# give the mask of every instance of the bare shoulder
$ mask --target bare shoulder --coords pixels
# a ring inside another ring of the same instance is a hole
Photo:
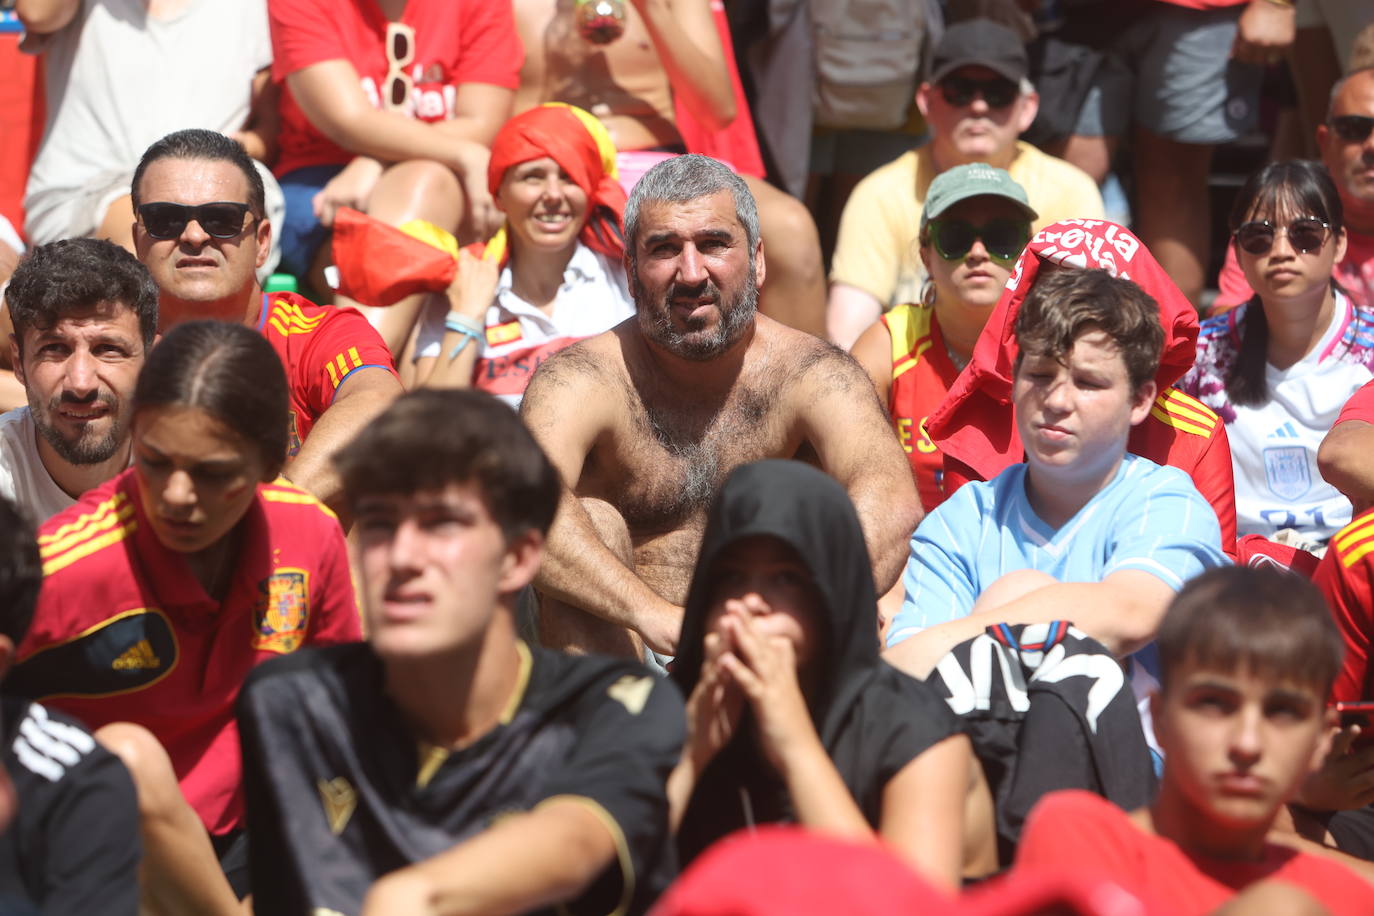
[[[533,430],[551,420],[565,422],[572,417],[593,418],[609,404],[619,402],[618,394],[626,388],[624,363],[619,340],[613,330],[579,341],[561,350],[544,361],[532,376],[522,399],[521,414]]]
[[[618,374],[623,374],[623,362],[612,330],[579,341],[559,351],[544,361],[532,376],[525,395],[527,402],[531,395],[537,398],[554,396],[566,389],[583,389],[608,383]]]
[[[781,354],[781,371],[773,370],[780,384],[787,389],[787,394],[809,398],[856,389],[872,394],[873,386],[866,372],[852,356],[833,344],[806,333],[795,330],[760,315],[759,332],[767,343],[769,354]],[[779,357],[775,355],[769,358],[776,367]]]

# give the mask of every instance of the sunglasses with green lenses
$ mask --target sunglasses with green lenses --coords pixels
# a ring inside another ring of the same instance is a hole
[[[1010,263],[1015,261],[1031,237],[1031,227],[1028,221],[1011,219],[995,219],[981,225],[976,225],[965,220],[936,218],[930,221],[928,227],[931,240],[938,255],[946,261],[958,261],[966,258],[976,240],[981,240],[991,259],[1004,263]]]

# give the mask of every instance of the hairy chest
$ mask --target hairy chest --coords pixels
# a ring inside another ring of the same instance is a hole
[[[703,524],[711,499],[730,471],[739,465],[764,458],[791,456],[800,443],[772,393],[758,386],[743,386],[716,410],[675,403],[635,401],[621,430],[593,451],[583,480],[587,489],[615,504],[637,539]]]

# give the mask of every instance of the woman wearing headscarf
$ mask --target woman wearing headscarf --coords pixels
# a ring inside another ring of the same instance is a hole
[[[634,314],[623,266],[622,222],[626,196],[617,179],[615,149],[600,122],[579,108],[548,103],[507,121],[494,140],[487,181],[497,207],[506,215],[503,226],[486,245],[471,246],[459,255],[457,273],[447,292],[447,313],[432,307],[420,324],[415,353],[417,383],[432,387],[478,387],[517,405],[531,374],[546,357],[579,339],[605,330]]]
[[[683,865],[732,830],[758,823],[793,821],[818,832],[849,838],[882,838],[928,879],[955,890],[966,860],[964,818],[971,782],[971,747],[946,703],[924,684],[897,671],[879,658],[875,590],[862,530],[842,486],[818,470],[794,461],[765,461],[739,467],[728,478],[713,504],[685,608],[680,650],[671,675],[688,698],[688,741],[669,782],[670,805]]]

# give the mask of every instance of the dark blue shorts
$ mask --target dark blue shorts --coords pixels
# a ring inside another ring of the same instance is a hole
[[[329,235],[329,230],[320,224],[314,213],[312,202],[314,196],[333,178],[343,170],[343,165],[334,164],[302,167],[284,175],[279,180],[285,201],[285,216],[279,229],[281,259],[278,270],[304,278],[309,272],[317,251]]]

